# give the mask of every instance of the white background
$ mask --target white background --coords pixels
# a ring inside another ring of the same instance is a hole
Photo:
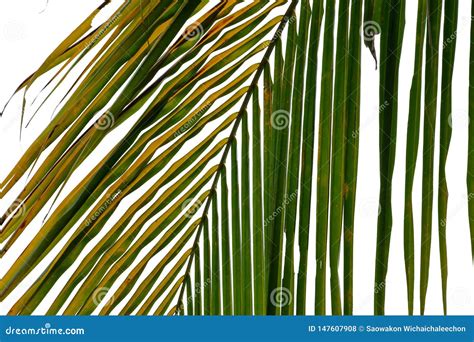
[[[468,117],[468,85],[470,6],[470,0],[460,0],[459,22],[457,35],[458,43],[453,84],[453,135],[449,154],[447,175],[450,194],[447,232],[449,269],[448,292],[449,314],[474,314],[474,275],[471,261],[470,240],[467,216],[466,172]],[[39,66],[44,59],[71,30],[77,26],[102,1],[90,0],[77,1],[51,0],[47,6],[46,1],[30,0],[0,1],[0,106],[4,104],[18,85]],[[359,172],[356,219],[354,274],[354,314],[373,314],[373,286],[379,182],[378,141],[378,73],[368,50],[364,49],[362,53],[362,99]],[[397,152],[394,176],[393,203],[393,228],[389,269],[387,280],[386,312],[390,314],[406,314],[406,292],[403,250],[403,216],[406,134],[409,93],[413,70],[417,1],[407,1],[405,38],[400,73],[400,95]],[[21,110],[21,96],[16,96],[0,120],[0,179],[4,178],[28,146],[46,125],[55,107],[55,100],[50,101],[19,140],[19,121]],[[435,193],[430,281],[427,297],[426,314],[441,314],[442,310],[437,229],[437,193]],[[415,182],[414,201],[416,246],[419,246],[421,215],[421,159],[419,156]],[[0,271],[2,276],[22,247],[18,245],[17,252],[3,258]],[[418,296],[419,248],[417,248],[416,262],[415,311],[419,312]],[[19,295],[15,295],[0,304],[0,313],[5,314]],[[314,293],[314,273],[309,272],[309,294]],[[1,212],[9,205],[14,195],[0,201]],[[33,87],[30,92],[31,100],[38,92],[40,87]],[[110,13],[120,2],[115,1],[106,13]],[[435,181],[437,178],[438,150],[435,162]],[[42,217],[32,222],[39,227]],[[34,111],[27,111],[27,119]],[[314,254],[310,254],[310,260],[314,260]],[[314,231],[310,239],[314,241]],[[314,298],[310,295],[309,302]]]

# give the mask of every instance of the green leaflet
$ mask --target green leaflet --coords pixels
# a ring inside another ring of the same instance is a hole
[[[410,315],[413,315],[414,297],[415,266],[414,253],[415,253],[414,240],[413,203],[412,197],[414,179],[419,143],[421,106],[422,82],[423,49],[424,45],[427,16],[427,0],[421,0],[418,4],[417,34],[415,56],[415,65],[410,94],[410,103],[407,133],[407,142],[405,180],[405,202],[404,225],[404,245],[405,265],[408,299],[408,310]]]
[[[321,83],[319,133],[317,170],[318,174],[317,184],[316,223],[316,277],[315,300],[315,314],[323,316],[326,312],[326,273],[328,230],[329,194],[330,177],[331,161],[330,163],[331,151],[331,132],[333,112],[333,90],[334,68],[334,34],[335,4],[332,0],[327,0],[325,10],[324,42],[323,51],[322,70],[323,68]]]
[[[312,6],[308,50],[308,63],[306,75],[306,84],[304,104],[303,137],[301,155],[301,169],[300,196],[300,218],[298,244],[300,254],[300,258],[297,282],[296,305],[296,315],[305,315],[306,309],[307,276],[309,243],[310,217],[312,216],[311,207],[311,202],[313,171],[314,157],[313,159],[315,139],[316,99],[318,55],[318,49],[320,41],[320,34],[323,15],[323,1],[314,0]]]
[[[275,79],[275,87],[281,86],[279,96],[275,95],[272,115],[271,120],[274,134],[271,155],[273,159],[274,172],[272,188],[270,191],[274,191],[274,204],[273,202],[271,213],[278,213],[272,223],[270,245],[268,287],[267,314],[272,315],[281,314],[281,306],[279,301],[274,299],[283,291],[288,291],[282,285],[283,241],[284,234],[285,212],[284,203],[286,196],[288,157],[288,149],[289,131],[288,126],[290,118],[291,94],[294,73],[296,45],[296,20],[290,20],[288,36],[283,68],[281,72],[282,77],[278,84]],[[295,17],[294,12],[290,16]]]
[[[381,50],[379,103],[388,105],[379,115],[380,186],[380,197],[379,201],[380,209],[377,226],[377,240],[374,295],[374,314],[383,315],[385,311],[385,299],[386,281],[392,224],[392,205],[391,201],[392,189],[392,179],[395,161],[396,143],[396,133],[398,109],[398,75],[401,52],[401,48],[403,41],[405,18],[405,0],[392,0],[383,2],[381,19],[382,29],[380,52]]]
[[[431,245],[431,241],[433,214],[433,194],[434,172],[434,157],[435,135],[437,116],[438,80],[439,44],[441,23],[442,1],[438,0],[428,0],[428,38],[426,42],[426,64],[425,87],[425,112],[423,133],[423,150],[422,207],[422,216],[420,282],[420,314],[424,314],[426,296],[428,285]]]
[[[448,194],[448,187],[446,177],[446,166],[449,148],[452,132],[452,83],[455,59],[456,45],[457,47],[458,14],[459,0],[454,0],[449,2],[445,2],[443,43],[447,46],[443,46],[442,65],[442,81],[440,121],[440,152],[438,194],[438,218],[439,242],[443,304],[444,314],[447,315],[447,293],[448,271],[447,248],[446,234],[447,226]]]
[[[469,222],[470,228],[471,244],[472,260],[474,264],[474,202],[470,198],[474,191],[474,174],[470,170],[474,170],[474,125],[469,125],[468,157],[467,175],[466,178],[468,194],[469,195],[468,200]],[[472,22],[472,18],[474,18],[474,6],[472,6],[471,19],[470,55],[469,85],[469,118],[470,122],[474,122],[474,25]]]
[[[344,194],[345,192],[344,205],[344,228],[343,232],[344,240],[344,306],[343,311],[345,315],[352,315],[353,311],[353,243],[354,239],[357,179],[358,171],[359,142],[360,122],[361,73],[361,34],[356,30],[362,26],[362,0],[354,0],[352,3],[350,19],[349,53],[351,57],[348,62],[347,100],[347,129],[346,140]]]
[[[347,119],[347,104],[346,99],[347,93],[348,71],[348,56],[346,52],[348,48],[349,11],[345,10],[349,7],[349,0],[342,0],[339,5],[338,25],[337,30],[336,61],[335,78],[334,84],[333,125],[331,160],[330,211],[330,243],[329,247],[330,257],[330,267],[331,299],[332,315],[342,315],[342,310],[341,295],[338,270],[343,219],[343,207],[345,190],[344,185]]]
[[[295,236],[297,213],[297,201],[290,198],[295,197],[299,190],[300,161],[301,145],[302,117],[305,81],[304,78],[306,63],[308,33],[309,29],[310,11],[309,2],[305,0],[301,2],[300,20],[297,39],[293,89],[292,106],[290,115],[291,119],[290,133],[289,142],[287,180],[286,198],[289,202],[285,211],[285,225],[286,241],[283,278],[283,289],[289,290],[290,298],[295,298],[294,283],[294,252]],[[290,299],[287,304],[282,307],[282,315],[294,315],[295,301]]]

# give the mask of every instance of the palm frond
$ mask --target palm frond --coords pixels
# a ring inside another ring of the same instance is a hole
[[[380,174],[380,213],[378,217],[376,263],[374,293],[374,311],[376,315],[384,314],[385,306],[385,287],[388,263],[392,226],[392,180],[395,160],[398,105],[398,88],[400,59],[404,33],[405,17],[405,0],[383,1],[381,19],[380,68],[380,85],[379,104],[389,103],[387,107],[379,116]]]
[[[11,260],[0,281],[0,300],[8,303],[9,315],[45,314],[88,315],[303,315],[313,312],[307,305],[314,289],[314,314],[326,315],[329,288],[332,315],[354,315],[354,236],[360,236],[357,225],[357,189],[364,72],[361,40],[380,67],[379,100],[380,211],[377,220],[375,266],[374,313],[385,314],[385,297],[393,221],[392,196],[399,115],[399,75],[405,32],[405,0],[201,1],[123,1],[106,20],[96,23],[109,1],[105,1],[74,29],[29,77],[17,87],[1,114],[7,113],[12,97],[23,95],[22,108],[16,114],[22,130],[28,128],[53,104],[51,119],[0,184],[0,198],[7,209],[0,218],[0,256]],[[424,314],[430,267],[438,89],[441,82],[440,140],[438,212],[442,297],[445,315],[448,307],[447,275],[448,153],[452,132],[451,119],[458,9],[459,1],[419,0],[413,74],[408,112],[404,210],[404,252],[409,314],[414,314],[415,250],[420,247],[420,305]],[[421,244],[416,247],[413,199],[423,97],[423,69],[425,73]],[[469,128],[468,193],[474,193],[473,133]],[[444,39],[441,81],[438,76],[443,3],[444,9]],[[474,114],[472,52],[471,50],[470,91],[470,117]],[[469,200],[469,219],[473,238],[474,204]],[[32,89],[40,89],[30,104]]]

